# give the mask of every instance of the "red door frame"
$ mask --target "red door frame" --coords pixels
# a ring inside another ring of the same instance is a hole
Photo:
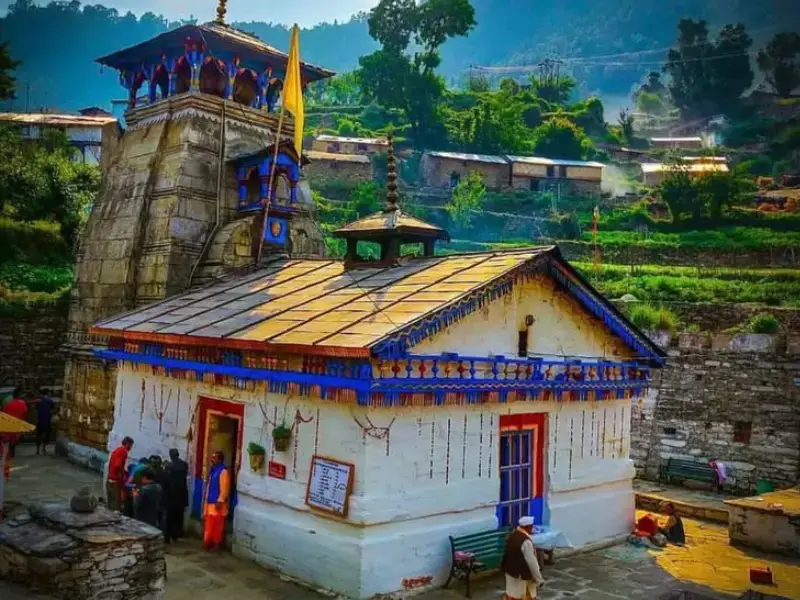
[[[226,416],[238,418],[240,424],[238,431],[236,464],[228,465],[232,472],[234,483],[237,478],[241,463],[243,450],[242,446],[244,425],[244,404],[200,396],[198,400],[199,404],[197,434],[197,442],[195,458],[194,473],[195,480],[193,493],[192,514],[198,519],[202,512],[203,494],[205,483],[203,476],[203,466],[205,458],[205,443],[209,412],[219,412]],[[233,498],[232,507],[235,502]]]
[[[531,431],[533,438],[532,442],[533,446],[531,487],[532,491],[531,499],[542,498],[541,502],[544,503],[544,469],[545,461],[546,413],[525,413],[527,414],[505,415],[500,415],[499,426],[500,432],[519,431]],[[498,456],[498,477],[500,477],[500,461]],[[541,504],[542,514],[546,513],[545,505]]]

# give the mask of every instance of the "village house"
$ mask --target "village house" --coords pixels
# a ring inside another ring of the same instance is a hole
[[[311,184],[316,184],[327,181],[341,181],[356,183],[363,181],[371,181],[373,177],[373,165],[369,156],[362,154],[343,154],[311,150],[305,152],[304,156],[309,159],[309,164],[304,169],[304,174]]]
[[[347,137],[328,135],[319,135],[312,142],[312,150],[318,152],[342,154],[349,155],[362,154],[369,155],[387,151],[388,145],[388,141],[384,138],[369,138]]]
[[[559,189],[563,193],[570,193],[590,195],[597,195],[601,194],[601,188],[604,165],[598,162],[572,161],[536,157],[508,156],[511,166],[512,186],[516,189],[522,189],[534,191],[542,191]]]
[[[421,159],[420,168],[424,186],[447,190],[455,188],[461,180],[466,178],[470,172],[476,172],[482,175],[486,187],[492,190],[504,189],[510,187],[510,170],[508,160],[503,156],[437,151],[426,151]]]
[[[687,137],[654,137],[649,139],[650,144],[653,149],[659,149],[663,150],[672,149],[701,149],[704,145],[703,137],[698,136],[691,136]]]
[[[99,322],[92,329],[96,358],[117,364],[113,425],[107,447],[114,448],[124,436],[134,436],[136,455],[164,454],[174,446],[184,452],[193,472],[191,514],[200,517],[211,452],[223,450],[234,475],[236,495],[231,520],[233,552],[335,592],[359,599],[444,583],[451,568],[449,537],[513,526],[523,514],[559,533],[576,548],[621,537],[633,528],[633,465],[629,458],[631,406],[648,392],[650,370],[663,362],[664,354],[593,288],[552,246],[436,257],[435,241],[449,239],[446,231],[404,214],[398,203],[394,157],[390,146],[386,208],[334,232],[348,242],[345,260],[273,255],[245,274],[231,274],[207,285]],[[379,244],[381,258],[371,261],[358,256],[362,243]],[[410,256],[402,251],[409,245],[422,248],[422,255]]]
[[[56,130],[64,132],[72,149],[71,159],[75,161],[88,164],[101,165],[103,153],[109,154],[121,135],[121,129],[116,118],[108,114],[77,115],[67,114],[32,113],[0,113],[0,125],[18,127],[24,139],[34,141],[40,141],[48,130]]]
[[[679,163],[670,164],[662,163],[645,163],[641,164],[642,176],[642,181],[646,186],[654,187],[662,184],[667,175],[671,172],[680,171],[684,171],[691,177],[695,177],[709,173],[728,173],[729,169],[726,157],[682,157]]]

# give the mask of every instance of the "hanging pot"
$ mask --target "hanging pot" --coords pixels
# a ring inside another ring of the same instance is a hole
[[[263,469],[265,460],[265,454],[261,453],[256,453],[254,454],[249,454],[250,469],[254,472],[259,472]]]
[[[280,452],[287,451],[289,447],[290,440],[290,436],[281,436],[279,437],[274,437],[273,439],[274,449]]]

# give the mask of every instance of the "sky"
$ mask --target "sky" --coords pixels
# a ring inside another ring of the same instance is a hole
[[[228,0],[228,21],[259,21],[283,23],[290,25],[295,22],[304,27],[309,27],[321,22],[346,21],[355,13],[368,10],[377,4],[377,0]],[[192,15],[202,22],[213,20],[216,13],[217,0],[83,0],[81,4],[99,4],[116,9],[122,13],[130,11],[138,15],[148,11],[163,15],[172,21]],[[12,0],[0,0],[0,11],[4,14]]]

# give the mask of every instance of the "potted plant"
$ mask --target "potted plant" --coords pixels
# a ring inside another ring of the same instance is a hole
[[[263,469],[265,459],[266,451],[264,447],[254,442],[250,442],[247,448],[249,456],[250,467],[253,472],[258,472]]]
[[[274,428],[272,432],[274,447],[276,451],[284,451],[288,450],[289,444],[292,434],[292,429],[283,424]]]

